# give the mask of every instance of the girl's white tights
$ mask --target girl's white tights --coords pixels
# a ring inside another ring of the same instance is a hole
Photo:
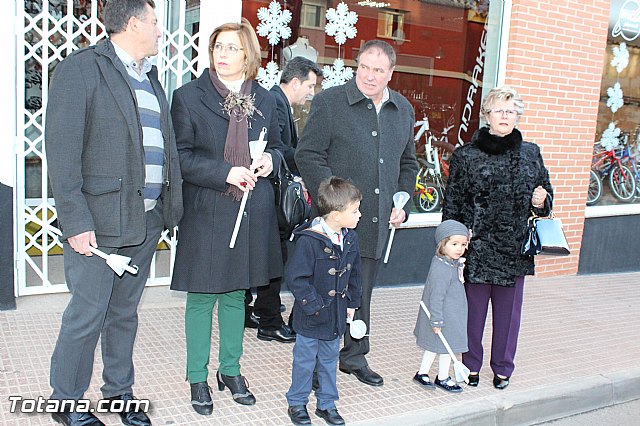
[[[450,354],[440,354],[439,358],[438,369],[438,379],[443,380],[449,377],[449,371],[451,360]],[[429,351],[425,351],[420,368],[418,372],[420,374],[428,374],[429,371],[437,354]]]

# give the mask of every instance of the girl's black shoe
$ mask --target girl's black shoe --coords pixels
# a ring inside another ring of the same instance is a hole
[[[435,385],[449,392],[455,393],[459,393],[463,391],[464,390],[449,377],[443,380],[440,380],[437,376],[435,380]]]
[[[509,385],[509,381],[510,377],[503,378],[499,378],[496,374],[493,379],[493,384],[496,389],[500,389],[500,390],[504,389]]]
[[[435,390],[435,386],[427,374],[420,374],[417,371],[412,380],[422,387],[429,390]]]
[[[469,374],[468,381],[468,385],[470,386],[477,387],[479,383],[479,374]]]
[[[235,402],[244,405],[254,405],[256,402],[256,397],[248,390],[248,383],[245,377],[241,375],[235,376],[229,376],[222,374],[218,371],[216,376],[218,384],[218,390],[223,391],[227,386],[229,389]]]

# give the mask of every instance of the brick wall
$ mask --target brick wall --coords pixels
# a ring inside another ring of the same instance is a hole
[[[575,1],[557,0],[529,1],[513,0],[505,83],[516,88],[525,102],[525,112],[519,125],[525,139],[540,145],[555,193],[555,214],[562,219],[572,252],[568,258],[537,258],[537,276],[576,274],[582,238],[586,196],[598,108],[610,5],[610,1]]]

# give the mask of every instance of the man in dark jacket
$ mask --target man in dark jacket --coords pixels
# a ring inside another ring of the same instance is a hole
[[[396,57],[394,50],[388,43],[376,39],[364,44],[359,54],[356,78],[341,86],[330,88],[316,95],[295,156],[299,170],[313,199],[322,180],[332,175],[349,178],[364,193],[361,206],[362,218],[356,230],[359,234],[362,259],[362,301],[355,317],[364,321],[370,330],[370,300],[378,266],[389,231],[389,224],[397,227],[408,218],[409,206],[397,211],[393,206],[392,196],[398,191],[413,192],[416,174],[418,170],[413,139],[414,113],[410,103],[401,95],[387,87],[393,73]],[[346,332],[344,346],[340,355],[340,370],[355,375],[360,381],[373,386],[383,385],[383,378],[369,368],[365,355],[369,352],[369,338],[354,340]]]
[[[133,399],[134,370],[132,356],[137,327],[137,307],[147,279],[152,258],[163,228],[174,229],[182,214],[181,178],[175,139],[167,100],[157,77],[157,71],[146,58],[158,54],[159,30],[152,0],[110,0],[104,8],[104,22],[109,39],[97,45],[72,53],[57,66],[50,87],[45,136],[49,174],[64,244],[64,263],[67,285],[72,296],[63,316],[59,336],[51,361],[50,383],[53,389],[51,400],[77,400],[82,398],[91,381],[95,348],[100,337],[104,364],[102,393],[105,398],[126,401]],[[136,276],[126,272],[120,277],[98,256],[92,256],[91,249],[97,247],[107,253],[131,257],[131,263],[140,266]],[[68,425],[103,425],[92,413],[78,412],[68,406],[52,415],[55,421]],[[129,425],[151,425],[149,418],[133,404],[124,402],[125,411],[120,414],[123,423]]]
[[[298,137],[293,115],[292,105],[302,105],[314,95],[317,78],[323,74],[320,68],[311,60],[301,57],[295,57],[284,67],[280,84],[273,87],[270,92],[276,100],[281,140],[285,146],[283,153],[288,167],[295,174],[299,174],[294,159],[295,150],[298,144]],[[295,334],[289,325],[284,324],[280,311],[281,301],[280,297],[281,277],[270,281],[269,285],[257,287],[257,296],[252,309],[247,305],[245,325],[251,327],[258,326],[257,338],[262,340],[286,343],[293,343],[295,339]],[[287,254],[288,233],[284,236],[281,231],[282,260],[286,262]],[[248,289],[245,302],[249,303],[253,297]]]

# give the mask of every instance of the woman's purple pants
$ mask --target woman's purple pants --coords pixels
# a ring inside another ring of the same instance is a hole
[[[520,325],[523,298],[524,276],[518,276],[515,280],[515,286],[511,287],[487,284],[469,283],[465,284],[466,295],[468,304],[468,322],[467,327],[469,351],[462,355],[463,363],[473,372],[479,372],[483,363],[483,350],[482,341],[488,309],[488,304],[491,300],[493,329],[492,336],[490,366],[494,373],[503,376],[510,377],[514,370],[514,359],[516,351]]]

